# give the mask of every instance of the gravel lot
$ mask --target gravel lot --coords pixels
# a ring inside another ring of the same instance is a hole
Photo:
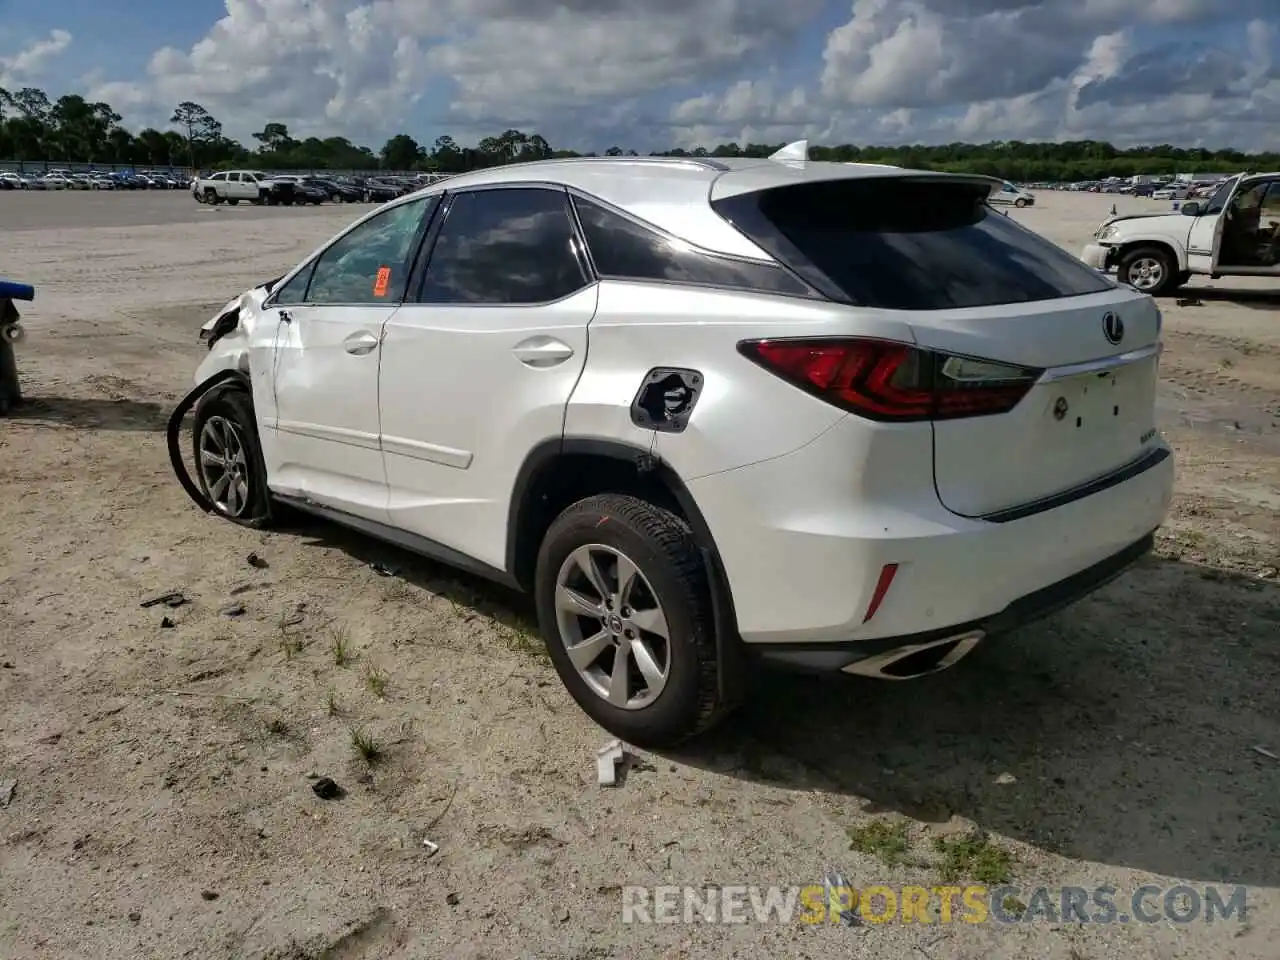
[[[1280,918],[1280,283],[1195,282],[1186,306],[1167,300],[1162,423],[1180,455],[1178,499],[1155,556],[1091,599],[976,653],[955,670],[911,684],[765,677],[751,705],[714,736],[677,755],[648,756],[614,792],[596,787],[593,757],[606,738],[574,706],[539,653],[526,604],[483,584],[324,524],[261,535],[201,515],[173,481],[164,452],[162,425],[203,354],[195,331],[228,297],[291,266],[356,215],[357,208],[208,208],[179,193],[2,194],[0,224],[8,240],[1,274],[38,285],[19,362],[30,405],[0,428],[0,957],[113,958],[741,957],[1106,958],[1275,958]],[[621,885],[809,884],[838,868],[856,884],[936,884],[949,875],[934,841],[963,839],[972,828],[988,834],[958,875],[980,878],[1006,853],[1015,886],[1116,886],[1120,904],[1141,884],[1248,884],[1246,921],[1088,925],[1069,920],[974,925],[622,924]],[[1109,207],[1159,209],[1167,203],[1042,192],[1039,206],[1011,214],[1076,253]],[[351,729],[362,728],[385,752],[371,768],[353,750]],[[332,776],[347,795],[325,802],[311,791],[315,776]],[[176,609],[139,603],[172,590],[191,600]]]

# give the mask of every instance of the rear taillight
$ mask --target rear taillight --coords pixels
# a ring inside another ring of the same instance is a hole
[[[923,350],[907,343],[863,338],[808,339],[749,340],[739,343],[738,352],[798,387],[848,411],[873,420],[894,422],[950,419],[998,414],[1014,409],[1043,372],[1038,369]]]

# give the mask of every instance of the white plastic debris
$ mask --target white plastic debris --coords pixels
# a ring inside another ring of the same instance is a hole
[[[424,838],[422,842],[427,851],[427,856],[430,857],[437,853],[439,849],[439,845],[428,839]]]
[[[620,741],[615,739],[598,750],[597,759],[597,768],[598,782],[601,787],[614,787],[618,785],[619,768],[625,759],[625,751]]]
[[[1280,760],[1280,755],[1278,755],[1274,752],[1261,745],[1256,745],[1251,748],[1255,753],[1273,760]]]
[[[1006,772],[996,776],[995,783],[999,785],[1008,785],[1016,782],[1016,777],[1010,773]]]

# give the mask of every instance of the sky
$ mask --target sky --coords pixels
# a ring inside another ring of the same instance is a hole
[[[284,122],[295,137],[342,135],[375,147],[401,131],[428,145],[446,133],[465,145],[509,128],[541,133],[556,148],[648,150],[734,142],[776,143],[808,137],[812,143],[896,144],[1097,138],[1115,143],[1280,149],[1280,0],[540,0],[138,0],[119,6],[94,0],[0,0],[0,87],[40,86],[55,97],[68,91],[110,103],[130,127],[165,126],[177,102],[200,102],[223,124],[225,134],[246,141],[268,121]]]

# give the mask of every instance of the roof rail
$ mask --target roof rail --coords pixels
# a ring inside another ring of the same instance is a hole
[[[585,156],[558,158],[535,162],[571,163],[586,162],[613,162],[652,163],[664,165],[684,165],[724,172],[730,170],[729,166],[712,157],[676,156]]]

